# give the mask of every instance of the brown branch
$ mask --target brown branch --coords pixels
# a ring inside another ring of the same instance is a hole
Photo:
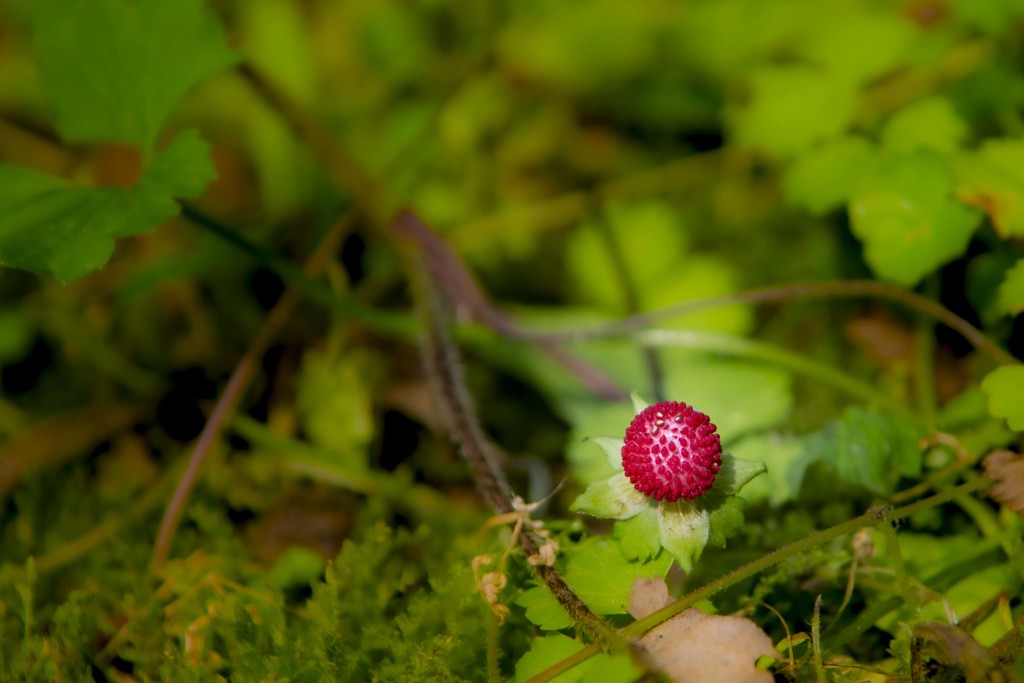
[[[393,224],[393,232],[399,238],[412,242],[417,248],[424,266],[432,281],[455,307],[458,315],[489,326],[504,337],[532,342],[551,358],[571,372],[594,394],[608,400],[624,400],[627,394],[602,371],[558,347],[556,343],[537,338],[530,338],[509,318],[493,304],[475,278],[459,257],[441,238],[413,213],[407,211],[400,214]]]
[[[447,304],[442,291],[434,285],[428,266],[429,254],[421,250],[410,250],[413,260],[410,270],[419,273],[416,292],[426,318],[423,345],[425,366],[447,422],[451,437],[458,446],[469,465],[480,493],[499,515],[515,511],[512,492],[497,461],[497,450],[484,433],[478,422],[475,404],[465,384],[458,348],[452,341],[444,322],[447,318]],[[553,567],[541,565],[536,568],[539,576],[553,595],[573,619],[578,628],[592,638],[608,646],[627,649],[636,662],[648,670],[652,668],[643,651],[631,643],[625,641],[581,600]],[[518,536],[520,545],[527,557],[538,555],[540,543],[533,533],[525,531]],[[417,229],[430,230],[411,212],[405,212],[396,219],[396,230]]]

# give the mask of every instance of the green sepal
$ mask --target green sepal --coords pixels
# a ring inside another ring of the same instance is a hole
[[[691,572],[694,564],[700,557],[708,541],[710,534],[710,513],[693,501],[681,501],[674,503],[663,503],[659,505],[658,510],[660,533],[659,539],[661,544],[675,559],[684,571]]]
[[[736,494],[748,483],[756,477],[766,472],[767,468],[764,462],[735,458],[729,453],[723,453],[721,457],[722,463],[710,493],[714,495],[727,496],[732,496]]]
[[[656,510],[649,506],[640,513],[628,519],[616,521],[613,528],[613,534],[619,541],[623,553],[629,560],[640,560],[644,561],[655,557],[661,551],[659,518]]]
[[[601,448],[605,455],[609,465],[616,470],[622,470],[622,457],[623,439],[619,438],[603,436],[597,437],[587,437],[586,441],[594,443]]]
[[[647,498],[636,489],[623,473],[619,472],[608,479],[592,482],[570,507],[571,511],[602,518],[627,519],[639,514],[647,505]]]
[[[630,396],[634,409],[634,413],[638,414],[648,407],[650,405],[636,392],[631,392]]]

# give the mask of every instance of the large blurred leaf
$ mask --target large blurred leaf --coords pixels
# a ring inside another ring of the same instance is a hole
[[[1024,259],[1019,259],[1015,265],[1006,272],[1003,282],[999,285],[997,304],[998,310],[1002,313],[1016,315],[1024,311]]]
[[[952,195],[953,181],[941,158],[934,154],[923,152],[891,156],[879,162],[865,178],[850,205],[852,231],[863,242],[865,259],[878,276],[905,286],[913,285],[926,275],[963,252],[980,221],[978,212],[957,202]]]
[[[900,477],[919,475],[922,467],[922,455],[918,442],[922,434],[920,428],[912,423],[893,417],[870,412],[856,406],[848,410],[839,421],[832,423],[823,431],[807,439],[804,453],[798,461],[801,469],[813,461],[821,461],[832,466],[843,480],[864,486],[876,493],[884,495],[892,492]]]
[[[502,60],[533,77],[573,91],[587,91],[616,84],[641,71],[657,59],[657,31],[662,25],[655,6],[624,4],[615,0],[596,0],[585,3],[522,4],[527,10],[508,25],[499,38],[498,52]]]
[[[896,113],[887,123],[882,133],[882,140],[885,147],[895,151],[909,152],[918,149],[930,149],[940,152],[950,153],[958,149],[968,134],[968,127],[956,111],[950,101],[944,98],[934,97],[916,102]]]
[[[863,138],[854,136],[843,136],[825,142],[801,154],[788,170],[783,180],[784,188],[790,202],[799,205],[816,214],[824,214],[845,204],[865,173],[870,169],[874,154],[874,147]]]
[[[739,283],[731,264],[714,256],[690,254],[688,229],[681,214],[667,202],[650,201],[613,206],[607,210],[603,225],[584,225],[577,229],[569,242],[568,267],[577,289],[586,300],[599,305],[615,315],[627,312],[627,297],[615,261],[620,258],[634,289],[640,310],[650,310],[696,298],[728,294],[737,290]],[[671,324],[735,333],[747,332],[751,318],[749,307],[735,306],[715,309],[674,319]]]
[[[985,142],[977,153],[960,155],[953,166],[957,177],[957,192],[963,201],[984,211],[1003,237],[1024,236],[1024,144],[1024,139],[992,139]]]
[[[856,97],[856,88],[852,82],[837,77],[825,69],[801,65],[770,67],[759,70],[752,76],[752,94],[750,104],[736,112],[733,118],[736,142],[784,158],[798,154],[815,143],[841,133],[852,119]]]
[[[1013,430],[1024,431],[1024,366],[1015,365],[1013,366],[1002,366],[989,373],[983,380],[981,385],[983,390],[988,396],[989,411],[993,416],[1005,418]]]
[[[837,77],[857,83],[865,82],[899,66],[907,52],[913,36],[913,27],[898,12],[894,6],[880,12],[867,11],[836,13],[832,21],[819,25],[808,37],[805,44],[804,53],[808,59],[827,68]]]
[[[137,144],[147,156],[175,106],[186,92],[204,78],[231,64],[235,57],[227,46],[222,29],[200,0],[42,0],[34,4],[33,19],[37,52],[56,113],[59,131],[67,141],[117,141]]]
[[[136,185],[128,190],[118,187],[83,188],[71,186],[60,180],[18,167],[0,163],[0,263],[39,272],[50,272],[66,282],[105,265],[113,250],[115,238],[151,230],[179,211],[173,198],[197,196],[215,175],[207,147],[195,131],[185,131],[153,159]]]
[[[359,365],[365,366],[365,356],[360,364],[356,357],[335,358],[330,354],[318,351],[309,351],[304,355],[297,386],[296,409],[307,434],[312,441],[337,453],[344,458],[345,464],[359,468],[366,465],[366,448],[373,436],[373,426],[370,395]]]

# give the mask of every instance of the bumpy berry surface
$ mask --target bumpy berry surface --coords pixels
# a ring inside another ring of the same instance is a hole
[[[708,416],[681,402],[663,402],[648,407],[635,416],[626,431],[622,453],[624,473],[637,490],[660,501],[674,502],[680,499],[692,499],[704,495],[710,489],[721,466],[721,441]]]

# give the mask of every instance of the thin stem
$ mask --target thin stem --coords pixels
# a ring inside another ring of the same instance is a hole
[[[491,613],[488,620],[487,647],[487,656],[488,678],[490,683],[500,683],[500,673],[498,664],[499,634],[499,625],[497,615]]]
[[[826,683],[828,679],[824,667],[822,658],[821,637],[821,595],[818,595],[815,601],[813,609],[811,625],[811,637],[813,652],[813,660],[818,683]]]
[[[658,329],[635,333],[634,338],[644,345],[679,347],[706,351],[768,362],[791,371],[832,386],[855,397],[906,414],[908,410],[904,404],[883,393],[870,384],[838,370],[831,366],[771,344],[718,333],[689,330],[662,330]]]
[[[937,408],[936,403],[935,366],[935,345],[934,322],[926,315],[919,313],[916,317],[913,339],[914,347],[914,366],[913,380],[916,403],[920,414],[929,428],[934,427]],[[936,298],[938,291],[938,279],[933,276],[927,279],[925,287],[930,300]]]
[[[525,339],[540,339],[552,342],[576,342],[623,335],[632,331],[643,329],[661,320],[695,312],[733,305],[773,302],[806,297],[828,298],[876,297],[894,301],[926,315],[958,332],[976,348],[1001,364],[1017,364],[1021,362],[989,339],[971,324],[939,304],[913,292],[894,285],[868,280],[797,283],[684,302],[646,313],[636,315],[611,323],[581,330],[552,332],[534,331],[521,331]]]
[[[896,575],[900,593],[908,599],[911,595],[910,588],[905,564],[903,560],[898,537],[892,524],[886,521],[877,525],[886,539],[886,543],[891,556],[894,570]]]
[[[474,400],[465,384],[459,350],[452,340],[446,325],[449,301],[445,299],[442,291],[435,287],[421,250],[409,253],[409,271],[415,274],[413,292],[425,318],[425,331],[422,346],[425,367],[451,436],[469,465],[478,489],[483,497],[500,516],[517,509],[511,490],[498,462],[497,449],[485,434],[479,423]],[[605,646],[629,653],[635,662],[646,670],[651,670],[646,653],[622,638],[578,596],[553,567],[540,563],[535,569],[548,589],[572,618],[577,628]],[[518,535],[519,544],[527,558],[540,554],[540,538],[527,531]],[[398,220],[398,229],[417,230],[427,227],[412,213],[403,213]]]
[[[184,513],[185,507],[202,469],[226,424],[242,399],[265,351],[287,321],[299,300],[299,291],[294,287],[289,287],[266,317],[245,353],[236,365],[190,455],[188,464],[165,510],[154,546],[151,561],[151,569],[155,574],[161,571],[169,555],[172,542]],[[324,268],[341,243],[342,236],[347,233],[355,214],[350,212],[337,221],[307,261],[303,276],[309,278]],[[186,205],[182,211],[192,217],[199,215]]]
[[[904,518],[920,511],[941,505],[963,495],[976,491],[990,484],[984,479],[959,485],[948,491],[940,493],[905,506],[885,511],[873,509],[857,517],[829,528],[811,534],[804,538],[769,553],[684,596],[670,605],[624,628],[623,635],[632,636],[642,635],[659,624],[702,600],[710,597],[787,559],[842,536],[883,521]]]
[[[594,222],[595,228],[604,246],[612,265],[614,275],[623,294],[626,314],[636,315],[640,310],[640,304],[633,276],[625,259],[623,251],[611,227],[603,217],[597,217]],[[648,345],[641,349],[642,359],[647,371],[651,392],[656,402],[666,401],[662,364],[656,350]]]
[[[195,224],[249,254],[281,276],[292,288],[296,289],[313,301],[338,312],[347,318],[358,322],[375,331],[405,338],[412,338],[419,331],[416,322],[407,315],[387,312],[369,306],[353,298],[341,295],[315,279],[314,275],[322,270],[325,264],[319,264],[314,268],[301,268],[244,237],[240,232],[227,226],[188,203],[180,202],[181,214]],[[349,222],[354,215],[351,211],[344,220]],[[334,252],[325,250],[324,254],[328,257]]]
[[[189,497],[198,479],[201,470],[220,435],[226,422],[243,396],[263,349],[253,345],[236,366],[211,415],[205,424],[188,461],[188,465],[165,510],[154,546],[151,563],[153,573],[160,574],[170,551],[171,544],[175,535]]]
[[[730,572],[715,580],[691,592],[669,605],[621,629],[620,635],[627,638],[638,638],[662,623],[699,602],[788,559],[820,545],[863,528],[907,517],[923,510],[932,508],[991,485],[987,480],[979,479],[905,506],[889,510],[872,509],[861,515],[829,528],[812,533],[804,538],[782,547]],[[540,683],[588,659],[599,652],[600,648],[592,646],[576,653],[531,679],[529,683]],[[896,596],[901,602],[903,597]]]
[[[882,617],[904,604],[905,598],[901,595],[893,595],[881,601],[868,606],[855,616],[853,620],[842,629],[828,638],[826,645],[833,650],[841,648],[872,626]]]

